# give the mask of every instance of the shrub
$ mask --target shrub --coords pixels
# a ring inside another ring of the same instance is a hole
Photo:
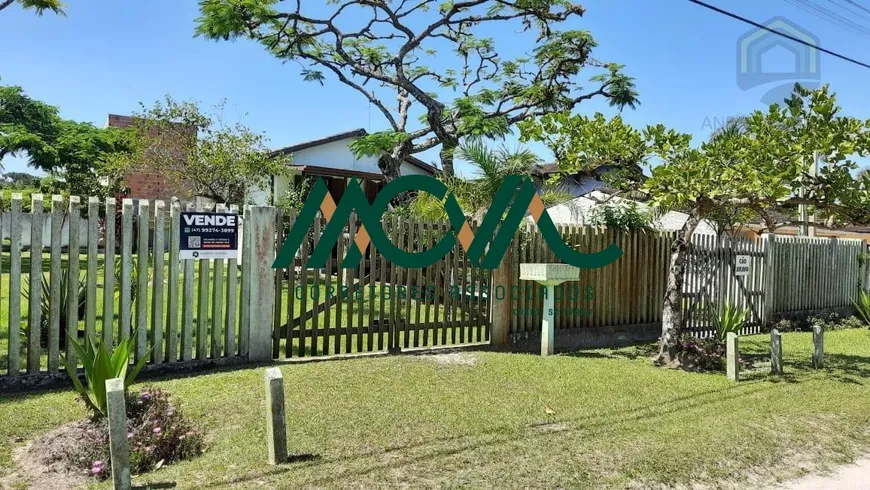
[[[861,290],[858,297],[853,302],[857,315],[864,323],[866,325],[870,325],[870,295],[866,290],[862,289]]]
[[[87,387],[82,385],[76,373],[76,366],[68,362],[66,358],[62,358],[65,367],[75,387],[85,402],[98,418],[106,415],[107,409],[105,382],[110,379],[117,378],[123,378],[125,389],[131,384],[148,359],[150,348],[128,374],[129,355],[134,347],[136,332],[134,331],[129,338],[121,340],[113,353],[109,354],[102,340],[98,341],[91,337],[87,338],[84,346],[74,339],[70,339],[77,355],[84,368]]]
[[[699,338],[686,334],[679,338],[679,350],[683,359],[682,363],[685,368],[706,371],[721,371],[725,369],[726,345],[714,338]]]
[[[740,309],[731,304],[726,304],[723,309],[722,313],[716,321],[716,340],[723,342],[727,337],[727,333],[738,333],[744,326],[749,309]]]
[[[167,392],[154,388],[145,388],[140,393],[130,392],[126,398],[127,424],[127,435],[130,452],[131,473],[138,474],[154,470],[164,465],[191,458],[201,453],[204,448],[204,435],[186,419],[181,411],[175,408],[170,401],[170,396]],[[108,478],[111,474],[109,459],[109,439],[107,419],[91,421],[86,428],[82,443],[73,456],[75,465],[87,471],[91,475],[100,479]]]
[[[41,280],[41,295],[40,299],[41,321],[41,347],[48,347],[48,334],[50,323],[51,308],[50,299],[50,274],[43,272]],[[60,294],[59,298],[60,306],[59,338],[61,347],[66,347],[67,325],[67,315],[69,300],[68,296],[70,277],[69,268],[62,269],[60,281]],[[85,277],[82,273],[78,279],[76,300],[78,308],[78,318],[84,318],[86,306],[86,296],[87,292]],[[30,284],[27,276],[24,281],[22,293],[25,300],[29,299]],[[27,326],[23,330],[24,338],[27,338]],[[73,327],[78,329],[77,325]]]

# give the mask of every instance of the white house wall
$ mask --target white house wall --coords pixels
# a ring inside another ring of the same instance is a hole
[[[380,169],[377,162],[378,158],[374,156],[368,156],[356,158],[350,148],[353,139],[349,138],[344,140],[336,141],[301,150],[294,153],[292,159],[292,165],[306,165],[352,171],[381,174]],[[289,187],[290,182],[288,177],[279,176],[273,179],[271,190],[263,189],[255,189],[250,194],[250,199],[253,204],[262,205],[269,204],[272,195],[281,197]],[[405,162],[400,169],[401,175],[427,174],[424,170]]]

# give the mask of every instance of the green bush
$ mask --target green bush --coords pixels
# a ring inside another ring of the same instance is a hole
[[[858,317],[863,321],[865,325],[870,325],[870,294],[862,288],[857,299],[853,300],[853,304],[855,308]]]
[[[134,347],[136,332],[134,331],[129,338],[121,340],[111,355],[102,341],[98,341],[90,336],[86,338],[84,347],[77,340],[70,339],[77,356],[84,368],[87,387],[82,385],[76,373],[76,365],[63,358],[63,362],[75,388],[96,417],[101,417],[107,415],[107,401],[105,384],[108,379],[123,378],[125,389],[132,383],[146,362],[150,353],[150,348],[128,374],[129,356]]]
[[[40,308],[41,312],[41,347],[48,347],[48,335],[50,324],[51,305],[50,300],[50,274],[43,272],[41,282]],[[69,268],[64,268],[61,273],[59,303],[60,316],[59,327],[59,340],[62,347],[66,346],[67,327],[67,315],[69,300],[68,295],[70,279]],[[86,306],[86,296],[87,292],[85,275],[81,274],[79,278],[77,288],[77,295],[78,319],[84,318]],[[29,276],[24,279],[22,294],[25,300],[29,299],[30,286]],[[22,332],[24,338],[28,338],[28,327],[25,327]],[[73,328],[78,329],[77,324]],[[77,336],[77,331],[73,336]]]
[[[722,313],[716,320],[716,333],[715,337],[717,341],[722,342],[726,340],[728,332],[737,334],[743,327],[746,321],[749,311],[748,309],[741,309],[731,304],[726,304],[723,309]]]

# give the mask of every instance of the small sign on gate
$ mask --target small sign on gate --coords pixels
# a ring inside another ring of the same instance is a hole
[[[238,258],[238,215],[229,213],[187,212],[181,212],[180,244],[180,259],[233,259]]]
[[[737,255],[735,265],[734,272],[735,270],[735,276],[748,276],[750,271],[751,265],[751,255]]]

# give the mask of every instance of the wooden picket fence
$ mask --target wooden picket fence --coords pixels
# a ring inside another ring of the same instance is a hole
[[[32,195],[31,212],[23,213],[20,196],[13,196],[8,210],[0,216],[9,245],[0,262],[0,285],[8,285],[2,296],[8,312],[0,337],[0,371],[9,375],[51,373],[63,370],[62,357],[75,363],[75,353],[69,337],[82,341],[86,337],[102,339],[108,346],[135,333],[134,359],[148,356],[149,363],[156,364],[231,357],[245,352],[244,337],[239,335],[238,268],[236,260],[192,261],[179,259],[180,214],[182,206],[193,211],[193,204],[123,200],[119,208],[115,199],[90,198],[84,206],[79,197],[52,196],[49,210],[40,195]],[[30,226],[29,247],[22,247],[22,225],[26,216]],[[43,221],[50,221],[50,236],[44,236]],[[228,210],[226,206],[218,204],[217,211]]]
[[[426,268],[408,269],[391,263],[370,244],[356,269],[341,269],[340,264],[360,224],[351,216],[324,269],[308,269],[307,259],[318,242],[326,221],[318,215],[297,252],[293,267],[279,271],[276,278],[276,297],[284,299],[276,302],[273,333],[273,358],[287,358],[384,351],[485,342],[489,341],[489,297],[487,293],[491,280],[491,271],[471,267],[461,247],[455,247],[446,257]],[[431,247],[452,229],[448,223],[401,216],[384,218],[381,225],[392,242],[407,252],[420,252]],[[295,221],[295,216],[279,217],[285,234]]]
[[[748,310],[747,323],[742,334],[758,333],[778,315],[851,306],[867,273],[861,258],[868,248],[862,240],[776,236],[752,239],[695,235],[690,245],[684,284],[683,325],[687,331],[699,336],[710,336],[715,330],[715,323],[725,304]],[[559,226],[564,242],[581,251],[594,252],[614,242],[623,250],[623,256],[612,264],[598,269],[582,270],[578,283],[565,283],[557,303],[556,328],[569,329],[659,324],[670,259],[670,248],[675,238],[674,232],[625,231],[567,226]],[[516,333],[540,331],[542,300],[541,288],[533,282],[519,280],[509,332]],[[514,241],[514,278],[519,276],[519,264],[533,262],[556,263],[561,262],[548,248],[535,227],[531,226]],[[747,275],[738,275],[735,265],[738,256],[747,258]]]
[[[662,299],[664,294],[673,233],[666,232],[624,231],[600,228],[559,225],[558,228],[566,244],[582,252],[590,253],[604,249],[611,243],[616,243],[623,251],[623,256],[613,263],[599,269],[581,269],[580,281],[563,283],[561,297],[557,294],[555,308],[559,314],[555,315],[556,329],[591,328],[605,326],[636,325],[661,322]],[[511,333],[540,331],[543,299],[541,288],[535,282],[520,280],[514,290],[511,326]],[[513,277],[519,277],[519,263],[558,263],[562,262],[545,244],[536,226],[532,225],[519,234],[513,243],[514,267]]]
[[[511,248],[514,281],[508,289],[494,283],[492,271],[472,266],[460,245],[430,267],[411,269],[396,266],[370,244],[356,270],[338,267],[359,225],[352,215],[325,268],[309,270],[305,264],[325,225],[321,218],[314,221],[292,267],[272,271],[267,265],[295,217],[274,217],[274,208],[256,208],[253,223],[269,223],[259,229],[276,237],[275,243],[255,243],[246,235],[241,256],[252,260],[179,260],[180,211],[196,209],[191,203],[106,200],[52,197],[48,205],[36,194],[27,213],[19,195],[0,216],[3,246],[0,258],[0,304],[7,309],[0,322],[0,375],[60,373],[63,358],[75,360],[70,338],[99,337],[109,345],[135,334],[135,360],[147,356],[150,364],[193,362],[238,357],[260,360],[279,359],[485,343],[491,339],[491,306],[499,301],[511,301],[510,333],[518,335],[539,331],[543,296],[537,284],[517,280],[520,263],[559,262],[533,225],[519,232]],[[778,314],[850,306],[866,275],[866,245],[863,241],[788,237],[743,240],[696,235],[691,245],[684,288],[684,327],[698,335],[710,335],[720,308],[729,303],[750,309],[748,332],[757,331]],[[558,330],[609,327],[648,327],[659,323],[674,233],[558,226],[564,242],[581,251],[595,252],[614,242],[624,251],[621,259],[605,267],[582,271],[579,282],[565,284],[556,301]],[[448,223],[392,215],[380,223],[393,243],[410,253],[427,250],[452,229]],[[749,256],[747,275],[735,273],[736,257]],[[274,282],[274,301],[252,296],[265,284],[270,296]],[[236,206],[217,205],[215,210],[239,212]],[[247,222],[252,209],[246,207],[243,222]]]

